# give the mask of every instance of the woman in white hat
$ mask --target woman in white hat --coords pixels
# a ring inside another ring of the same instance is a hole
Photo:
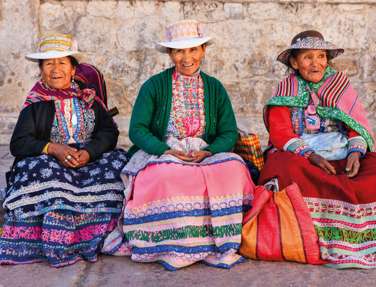
[[[376,237],[369,234],[375,234],[376,206],[376,154],[374,150],[374,139],[364,110],[355,91],[344,73],[335,71],[328,62],[345,51],[324,40],[323,36],[318,31],[304,31],[294,37],[289,48],[282,52],[276,59],[293,70],[292,74],[279,83],[274,95],[268,102],[265,109],[265,123],[270,135],[271,147],[264,168],[261,173],[259,183],[263,184],[273,177],[277,177],[281,189],[294,182],[298,184],[308,206],[319,238],[321,257],[334,267],[341,268],[355,267],[366,268],[376,267],[376,255],[375,251]]]
[[[77,45],[71,35],[63,34],[48,34],[41,39],[38,53],[29,54],[26,58],[39,62],[41,77],[28,94],[12,136],[10,146],[11,153],[16,158],[9,177],[4,204],[6,216],[0,241],[0,264],[16,264],[46,261],[55,267],[71,264],[79,260],[95,261],[104,238],[115,226],[122,207],[123,193],[124,187],[120,178],[120,173],[126,162],[125,152],[114,150],[119,133],[104,104],[97,96],[95,90],[87,88],[81,88],[74,80],[77,64],[76,56],[78,55]]]
[[[129,152],[133,157],[123,171],[126,181],[127,199],[125,203],[122,233],[113,233],[108,239],[109,244],[104,249],[111,253],[116,252],[117,245],[123,239],[124,244],[117,252],[130,255],[133,260],[141,262],[159,262],[171,271],[201,261],[214,266],[228,268],[242,259],[237,253],[240,244],[243,213],[250,205],[254,186],[243,160],[231,151],[237,139],[237,127],[230,100],[223,86],[219,81],[200,70],[201,63],[211,39],[204,36],[202,24],[193,20],[184,20],[167,27],[166,32],[167,41],[159,43],[159,50],[169,54],[174,66],[152,77],[143,84],[135,103],[130,124],[129,136],[134,145]]]

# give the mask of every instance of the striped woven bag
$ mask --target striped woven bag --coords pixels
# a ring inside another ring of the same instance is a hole
[[[263,167],[264,163],[263,154],[261,148],[259,137],[256,134],[250,133],[249,134],[239,130],[239,137],[234,148],[234,152],[241,156],[245,160],[250,162],[260,171]]]
[[[311,264],[324,264],[325,262],[320,259],[320,252],[318,242],[318,237],[315,231],[311,217],[308,209],[297,184],[293,183],[284,189],[280,191],[275,192],[267,190],[264,186],[257,186],[255,190],[254,197],[251,210],[247,212],[243,220],[242,237],[240,252],[243,256],[254,259],[273,261],[292,261]]]

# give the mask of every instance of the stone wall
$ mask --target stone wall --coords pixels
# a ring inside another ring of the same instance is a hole
[[[285,75],[286,70],[283,65],[275,61],[276,55],[288,45],[293,35],[304,29],[319,29],[329,40],[346,49],[346,53],[334,61],[335,66],[347,72],[370,113],[372,125],[376,127],[376,1],[345,0],[331,1],[312,0],[308,1],[258,1],[254,0],[224,1],[110,1],[0,0],[0,144],[7,144],[26,93],[38,77],[39,72],[36,64],[25,60],[23,55],[35,50],[38,34],[51,30],[72,33],[77,37],[80,49],[86,53],[82,60],[100,67],[107,81],[110,106],[117,106],[121,114],[115,118],[121,130],[120,144],[128,145],[127,131],[131,109],[140,86],[148,77],[172,65],[167,55],[161,54],[154,49],[156,41],[163,39],[165,25],[180,19],[193,18],[207,22],[207,32],[215,38],[215,44],[208,48],[203,70],[217,77],[223,82],[231,97],[240,125],[246,129],[260,134],[264,145],[267,137],[262,120],[262,109],[277,81]]]

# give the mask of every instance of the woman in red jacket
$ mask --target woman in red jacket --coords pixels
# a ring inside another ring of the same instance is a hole
[[[270,135],[271,148],[268,153],[265,166],[261,173],[259,183],[263,184],[272,178],[277,177],[281,189],[295,181],[298,185],[310,210],[318,237],[322,259],[328,261],[330,265],[340,268],[356,267],[365,268],[376,267],[375,237],[376,203],[376,153],[374,153],[374,139],[364,110],[346,75],[335,70],[329,65],[329,61],[345,51],[326,41],[318,31],[304,31],[294,37],[289,48],[284,51],[278,56],[278,60],[294,71],[289,76],[279,83],[274,95],[268,102],[265,109],[265,123]]]

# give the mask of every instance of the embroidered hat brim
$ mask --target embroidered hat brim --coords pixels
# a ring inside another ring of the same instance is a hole
[[[303,40],[298,41],[293,44],[287,49],[282,52],[278,55],[277,60],[282,63],[289,67],[290,67],[289,58],[292,50],[307,49],[311,49],[326,50],[328,53],[329,60],[334,58],[344,53],[344,49],[340,48],[338,48],[333,44],[329,42],[319,38],[309,37],[305,38],[301,39]]]
[[[26,59],[33,61],[49,59],[65,57],[70,56],[78,56],[82,53],[78,50],[78,45],[76,41],[71,34],[49,33],[42,36],[39,41],[38,45],[38,49],[36,52],[32,53],[26,55]]]
[[[28,60],[34,61],[41,60],[49,59],[66,57],[69,56],[73,56],[77,57],[77,56],[81,55],[81,53],[77,51],[48,51],[46,52],[32,53],[25,56]]]
[[[167,42],[158,42],[157,44],[157,48],[160,52],[167,53],[168,53],[169,49],[183,49],[201,46],[201,45],[205,44],[210,45],[212,44],[212,38],[210,37],[198,37],[196,38],[192,38],[186,39]]]

